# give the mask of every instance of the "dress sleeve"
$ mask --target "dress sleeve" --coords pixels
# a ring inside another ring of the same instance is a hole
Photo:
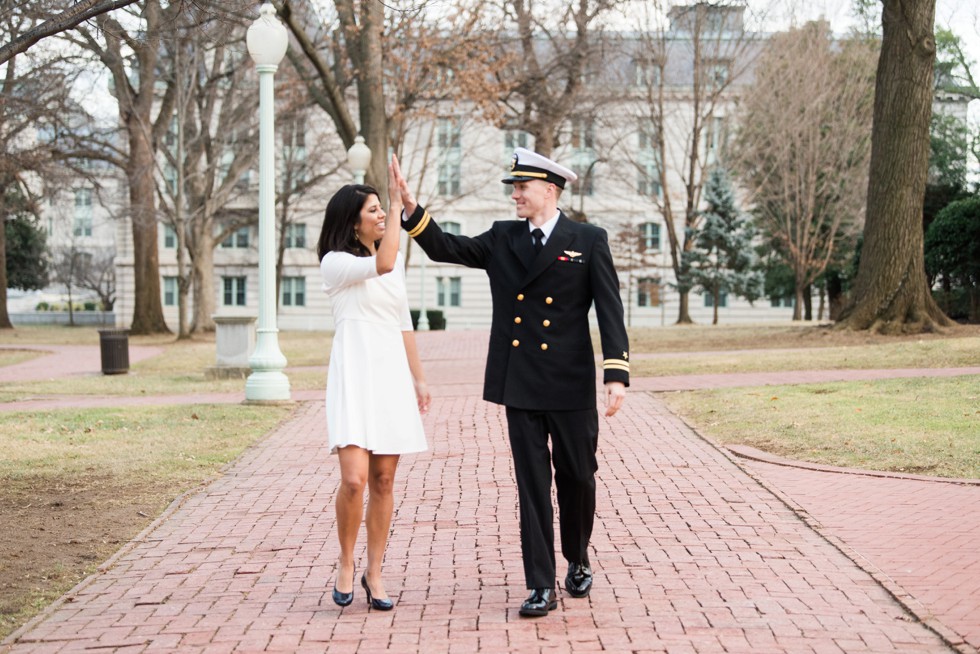
[[[328,252],[321,261],[320,266],[323,283],[323,290],[331,292],[352,284],[361,282],[378,276],[377,267],[375,257],[359,257],[343,252]]]

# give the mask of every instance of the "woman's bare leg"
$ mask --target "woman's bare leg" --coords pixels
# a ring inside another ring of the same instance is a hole
[[[381,573],[381,568],[391,523],[393,508],[393,484],[399,457],[398,455],[375,455],[371,454],[368,478],[369,497],[366,517],[367,535],[367,569],[365,575],[373,596],[383,600],[388,597],[384,589]]]
[[[341,472],[341,479],[336,498],[336,511],[338,535],[340,550],[337,578],[335,584],[338,592],[349,593],[353,591],[354,561],[354,549],[363,514],[363,506],[364,490],[369,474],[371,456],[369,451],[356,446],[347,446],[338,450]]]

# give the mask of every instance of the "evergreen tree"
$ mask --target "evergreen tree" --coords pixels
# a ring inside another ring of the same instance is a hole
[[[718,324],[718,309],[723,293],[743,297],[751,303],[760,297],[763,291],[763,273],[757,269],[752,243],[754,229],[747,217],[738,209],[730,180],[723,169],[715,168],[710,173],[705,188],[705,200],[708,206],[701,214],[701,220],[698,227],[688,232],[688,237],[693,244],[692,250],[684,253],[682,260],[683,276],[692,289],[712,295],[714,309],[713,324]]]
[[[25,290],[34,290],[43,289],[48,283],[48,276],[46,252],[46,237],[44,232],[37,227],[31,219],[21,215],[17,215],[5,221],[7,283],[9,287]]]
[[[926,232],[924,243],[925,267],[931,286],[938,282],[941,290],[933,294],[939,296],[940,305],[946,313],[958,317],[966,317],[972,322],[980,322],[980,195],[950,203],[939,213]],[[957,297],[962,307],[955,306]]]

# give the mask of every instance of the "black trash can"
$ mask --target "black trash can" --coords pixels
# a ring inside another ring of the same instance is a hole
[[[107,375],[128,373],[129,368],[128,337],[128,330],[124,329],[99,329],[100,341],[102,373]]]

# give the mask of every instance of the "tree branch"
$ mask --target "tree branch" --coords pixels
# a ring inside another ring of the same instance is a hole
[[[22,34],[0,48],[0,65],[18,54],[23,53],[42,39],[70,29],[87,20],[104,13],[133,4],[137,0],[80,0],[58,15],[45,21],[33,29]]]

